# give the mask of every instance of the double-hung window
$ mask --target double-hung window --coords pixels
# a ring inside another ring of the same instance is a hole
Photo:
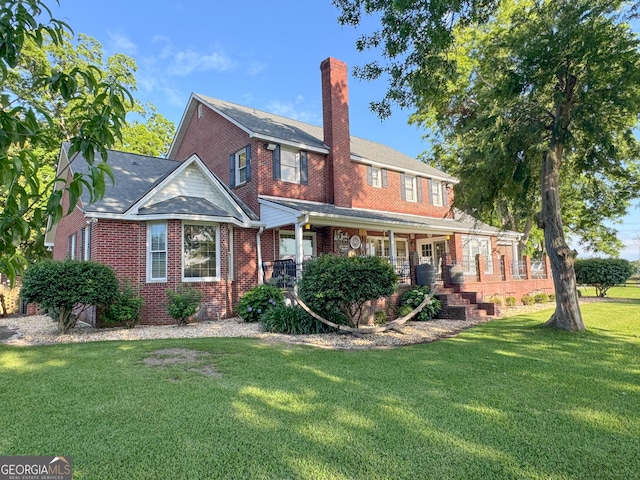
[[[463,266],[465,274],[476,274],[476,256],[479,255],[483,256],[485,267],[485,274],[492,274],[493,270],[490,239],[486,238],[471,237],[463,236],[462,238],[463,254]]]
[[[403,180],[402,184],[403,192],[403,199],[410,202],[414,202],[418,201],[417,198],[417,189],[416,178],[415,176],[403,175]]]
[[[243,149],[235,154],[235,184],[238,185],[245,183],[247,180],[247,159],[246,150]]]
[[[308,185],[308,156],[306,151],[284,148],[280,145],[276,145],[272,153],[273,159],[273,176],[274,180],[281,180],[285,182]]]
[[[167,223],[153,223],[148,225],[147,234],[147,277],[148,281],[167,281]]]
[[[431,193],[432,205],[437,206],[442,206],[442,183],[438,181],[432,181],[431,186]]]
[[[219,267],[219,250],[218,246],[219,230],[217,225],[213,224],[183,224],[183,281],[215,281],[220,278]]]
[[[247,146],[230,155],[230,184],[231,188],[238,186],[250,181],[251,177],[251,149],[249,144]]]
[[[77,236],[76,233],[74,233],[68,237],[68,258],[71,259],[75,259],[76,257]]]

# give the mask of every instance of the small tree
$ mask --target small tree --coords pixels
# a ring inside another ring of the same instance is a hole
[[[118,285],[114,272],[109,266],[96,262],[76,261],[78,260],[54,261],[48,260],[31,265],[24,274],[21,292],[22,297],[25,301],[37,303],[57,318],[58,328],[59,333],[64,334],[76,325],[79,312],[91,305],[105,307],[111,304],[118,292]]]
[[[193,287],[185,285],[182,285],[175,291],[168,289],[166,290],[166,294],[169,300],[167,307],[167,311],[170,316],[175,319],[178,326],[186,325],[188,323],[188,319],[196,313],[199,305],[203,298],[203,293]]]
[[[623,259],[609,259],[591,258],[593,259],[576,260],[575,264],[576,278],[578,284],[582,284],[594,286],[596,290],[596,296],[605,297],[608,289],[615,285],[623,283],[632,276],[635,270],[631,262]]]
[[[311,261],[305,265],[302,277],[299,283],[299,294],[303,301],[313,310],[320,315],[336,323],[346,323],[352,326],[358,327],[361,320],[366,302],[391,295],[395,290],[398,278],[389,262],[379,257],[342,257],[325,255]]]

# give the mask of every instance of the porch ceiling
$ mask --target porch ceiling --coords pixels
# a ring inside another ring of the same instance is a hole
[[[308,216],[308,222],[314,225],[359,228],[365,228],[373,230],[388,229],[410,233],[439,233],[446,234],[453,233],[476,234],[497,236],[504,240],[517,240],[521,234],[516,232],[501,230],[478,221],[460,211],[455,211],[456,219],[427,217],[372,210],[336,207],[335,205],[265,196],[260,198],[261,208],[261,218],[266,224],[267,229],[296,222]],[[278,219],[279,223],[270,221]]]

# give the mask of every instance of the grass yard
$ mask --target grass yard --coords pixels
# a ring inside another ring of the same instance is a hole
[[[540,326],[550,311],[486,323],[449,340],[392,350],[334,351],[287,345],[272,345],[249,339],[207,339],[93,343],[22,348],[0,346],[0,455],[72,455],[75,479],[207,479],[211,478],[380,479],[639,479],[640,465],[640,301],[588,304],[582,310],[590,332],[579,334],[556,333]],[[156,350],[171,348],[196,350],[201,354],[190,364],[172,364],[163,368],[149,368],[144,362]]]
[[[607,298],[618,298],[620,299],[625,298],[636,299],[640,299],[640,287],[630,284],[625,287],[612,287],[608,290],[606,294]],[[585,286],[580,286],[579,289],[584,297],[596,297],[595,287]]]

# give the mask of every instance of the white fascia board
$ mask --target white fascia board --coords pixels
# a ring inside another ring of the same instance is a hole
[[[275,143],[301,149],[302,150],[311,151],[327,155],[329,154],[330,150],[328,147],[324,148],[317,147],[308,145],[303,143],[284,140],[280,138],[275,137],[261,134],[257,133],[251,133],[250,137],[265,141],[269,143]]]
[[[259,204],[268,206],[272,208],[280,210],[286,213],[294,215],[297,217],[304,213],[308,213],[308,211],[304,211],[282,205],[271,201],[267,198],[261,196],[258,200]]]
[[[221,217],[204,215],[184,214],[159,214],[141,215],[135,214],[129,215],[109,213],[91,212],[86,215],[87,218],[91,218],[109,220],[134,221],[178,220],[198,221],[220,223],[231,223],[242,228],[257,228],[264,227],[264,223],[251,220],[244,222],[232,217]]]
[[[460,181],[454,178],[441,176],[409,169],[403,169],[393,165],[384,164],[379,162],[355,155],[351,155],[351,160],[357,163],[368,165],[387,170],[395,171],[425,178],[430,178],[452,184],[456,184]]]

